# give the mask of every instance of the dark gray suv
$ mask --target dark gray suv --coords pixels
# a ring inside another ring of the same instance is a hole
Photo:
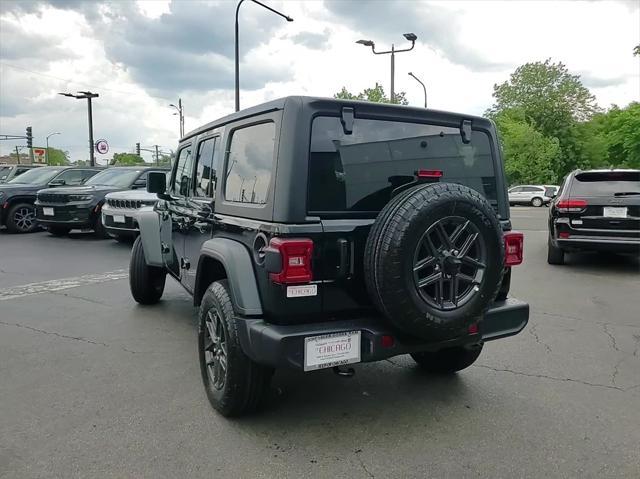
[[[130,287],[134,299],[144,305],[160,301],[167,273],[189,292],[199,310],[198,344],[203,383],[212,406],[226,416],[250,412],[260,404],[275,368],[291,368],[308,371],[331,367],[341,375],[354,374],[350,365],[409,353],[419,366],[434,373],[453,373],[471,365],[479,356],[484,342],[517,334],[528,324],[529,306],[508,296],[512,267],[522,262],[523,234],[512,232],[502,163],[493,122],[483,118],[394,105],[305,97],[289,97],[244,110],[198,128],[181,139],[168,188],[163,175],[150,174],[148,188],[161,199],[155,207],[142,208],[138,218],[141,233],[133,248],[130,265]]]

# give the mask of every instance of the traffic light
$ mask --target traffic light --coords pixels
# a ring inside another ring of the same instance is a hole
[[[26,133],[27,147],[32,148],[32,142],[33,138],[32,131],[32,127],[30,126],[26,128]]]
[[[140,156],[140,143],[136,143],[136,155]]]

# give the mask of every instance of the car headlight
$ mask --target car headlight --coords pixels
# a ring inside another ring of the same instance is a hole
[[[93,195],[69,195],[69,200],[73,202],[87,202],[93,200]]]

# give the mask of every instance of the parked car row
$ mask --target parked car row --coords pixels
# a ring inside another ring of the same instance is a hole
[[[0,225],[5,225],[11,233],[30,233],[44,226],[52,235],[65,235],[72,229],[92,229],[98,237],[107,237],[111,234],[119,238],[135,234],[137,227],[132,211],[142,206],[156,203],[153,195],[146,194],[146,183],[149,172],[156,171],[163,172],[163,168],[153,167],[114,167],[110,168],[82,167],[41,167],[27,172],[0,186]],[[126,196],[118,198],[109,206],[108,194],[128,190],[139,190],[128,193],[133,199]],[[112,212],[122,204],[127,209],[118,215]],[[103,214],[102,209],[106,205],[108,214]]]
[[[18,165],[8,164],[0,164],[0,184],[6,183],[11,180],[32,169],[37,168],[42,166],[40,165],[24,165],[16,164]]]

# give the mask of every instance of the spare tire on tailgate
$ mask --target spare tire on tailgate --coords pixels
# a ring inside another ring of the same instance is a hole
[[[367,288],[378,309],[399,329],[409,334],[432,340],[445,340],[465,334],[470,325],[479,321],[497,295],[501,284],[504,267],[504,249],[502,231],[494,210],[485,198],[473,189],[457,184],[441,183],[417,185],[399,193],[380,212],[368,236],[365,252],[364,265]]]

